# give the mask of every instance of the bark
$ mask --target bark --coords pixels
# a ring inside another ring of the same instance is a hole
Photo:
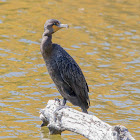
[[[56,100],[49,100],[47,106],[43,109],[40,112],[40,117],[43,122],[44,123],[40,126],[47,126],[49,129],[50,134],[60,134],[64,131],[66,130],[74,132],[84,136],[85,137],[90,140],[135,140],[131,135],[127,128],[124,128],[126,127],[120,125],[114,126],[112,126],[104,122],[98,118],[96,116],[87,114],[73,109],[67,106],[66,107],[62,107],[59,99],[54,99]]]

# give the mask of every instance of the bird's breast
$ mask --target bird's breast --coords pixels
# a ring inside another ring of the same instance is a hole
[[[61,83],[63,81],[59,70],[55,61],[53,60],[51,61],[50,61],[47,63],[46,64],[48,72],[51,78],[54,82],[56,85],[59,81]]]

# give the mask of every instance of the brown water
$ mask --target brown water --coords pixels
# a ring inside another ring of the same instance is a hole
[[[49,140],[61,140],[86,139],[71,132],[65,132],[60,136],[49,136],[47,128],[40,129],[41,122],[39,118],[39,110],[45,107],[48,101],[57,97],[61,98],[47,72],[44,62],[40,53],[40,41],[43,31],[43,26],[46,20],[52,18],[58,19],[63,23],[69,24],[70,28],[59,31],[53,37],[53,42],[60,44],[71,54],[80,66],[87,80],[89,86],[90,92],[89,94],[91,102],[89,113],[95,115],[111,125],[115,125],[120,124],[126,126],[132,134],[137,140],[140,139],[140,94],[139,83],[140,49],[140,4],[139,0],[85,0],[64,0],[14,0],[0,0],[0,85],[0,139],[35,139],[46,138]],[[80,110],[77,106],[73,108]],[[68,103],[72,108],[72,104]]]

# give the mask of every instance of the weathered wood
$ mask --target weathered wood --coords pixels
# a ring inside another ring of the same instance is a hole
[[[40,112],[40,117],[43,122],[42,126],[46,126],[45,125],[49,128],[50,134],[60,134],[64,131],[66,130],[74,132],[79,134],[82,135],[90,140],[135,140],[131,135],[127,128],[124,128],[126,127],[120,125],[114,126],[112,126],[104,122],[96,117],[96,116],[83,113],[68,107],[62,108],[61,109],[61,104],[60,100],[56,99],[58,100],[49,100],[47,106],[43,109]]]

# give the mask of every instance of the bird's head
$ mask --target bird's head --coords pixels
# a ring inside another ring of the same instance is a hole
[[[64,28],[68,28],[68,25],[66,24],[61,24],[60,21],[59,21],[55,19],[49,19],[49,21],[48,19],[44,25],[44,35],[50,35],[54,33],[60,29]]]

